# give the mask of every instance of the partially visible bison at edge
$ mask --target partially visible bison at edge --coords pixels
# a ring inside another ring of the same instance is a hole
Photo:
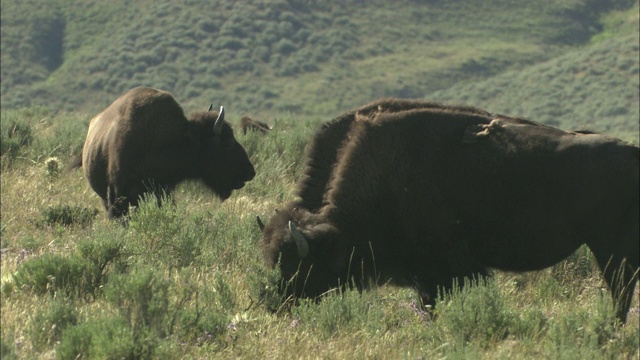
[[[243,116],[240,120],[240,126],[244,135],[246,135],[248,131],[257,131],[263,134],[267,134],[272,129],[265,123],[260,121],[254,120],[247,116]]]
[[[432,103],[382,100],[341,116],[320,130],[308,148],[306,169],[297,191],[301,198],[277,212],[263,229],[262,247],[268,265],[279,268],[283,277],[281,293],[301,297],[318,297],[332,289],[351,284],[363,289],[376,282],[415,287],[425,305],[434,305],[438,289],[450,290],[464,279],[490,275],[491,269],[521,272],[543,269],[565,259],[584,243],[591,249],[612,292],[618,319],[625,322],[638,277],[640,224],[639,177],[640,153],[638,147],[603,135],[565,131],[524,119],[492,114],[479,109],[437,106]],[[322,147],[322,143],[330,144],[342,146]],[[322,137],[333,129],[333,135]]]
[[[85,176],[93,189],[102,199],[103,204],[110,217],[118,218],[127,214],[130,206],[136,206],[143,194],[149,192],[155,194],[159,201],[163,194],[169,194],[181,182],[188,179],[199,179],[223,200],[227,199],[235,189],[240,189],[255,176],[255,171],[244,149],[235,139],[231,127],[224,119],[224,108],[220,107],[220,112],[210,111],[193,113],[188,121],[182,109],[170,93],[148,87],[137,87],[125,93],[91,120],[83,150],[82,161]]]

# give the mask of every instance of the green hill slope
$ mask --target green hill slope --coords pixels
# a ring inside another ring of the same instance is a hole
[[[608,2],[547,0],[535,2],[506,0],[472,1],[329,1],[317,2],[298,0],[207,1],[203,0],[158,1],[52,0],[50,1],[2,2],[2,109],[44,104],[52,108],[98,112],[125,90],[138,85],[147,85],[172,91],[188,110],[202,108],[212,102],[223,103],[235,113],[245,112],[272,117],[288,112],[304,115],[334,113],[381,96],[421,97],[459,82],[482,80],[507,70],[518,70],[554,57],[583,44],[602,30],[600,16],[613,9],[630,7],[635,1],[621,0]]]
[[[484,81],[457,84],[445,90],[430,94],[430,98],[444,101],[469,103],[498,113],[513,114],[528,117],[551,125],[574,129],[582,129],[608,133],[638,144],[640,109],[639,89],[640,85],[640,65],[638,61],[639,45],[639,38],[637,33],[603,41],[584,50],[574,51],[544,63],[530,67],[523,71],[509,71]]]

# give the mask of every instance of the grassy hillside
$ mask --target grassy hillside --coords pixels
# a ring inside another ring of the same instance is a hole
[[[612,9],[630,7],[635,1],[621,0],[608,2],[551,0],[528,2],[501,0],[479,1],[330,1],[316,2],[297,0],[210,1],[198,0],[168,1],[71,1],[51,1],[2,2],[2,109],[42,104],[57,109],[98,112],[128,88],[142,84],[172,91],[190,109],[202,108],[212,101],[225,104],[231,110],[275,117],[287,112],[312,115],[345,110],[380,96],[422,97],[461,81],[466,83],[487,78],[506,70],[524,68],[585,44],[602,29],[601,16]]]
[[[475,105],[497,113],[516,114],[534,119],[550,125],[562,127],[566,129],[582,129],[606,133],[638,144],[640,111],[640,68],[638,47],[640,42],[637,30],[638,19],[636,11],[635,18],[636,30],[635,34],[611,38],[580,50],[572,51],[547,62],[532,66],[522,71],[508,71],[484,81],[457,84],[447,89],[430,94],[431,99],[449,102],[460,102]]]

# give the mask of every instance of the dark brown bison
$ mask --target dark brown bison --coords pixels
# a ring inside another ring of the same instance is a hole
[[[357,117],[361,119],[366,117],[370,120],[375,114],[386,113],[422,108],[428,108],[476,113],[488,116],[493,115],[485,111],[471,107],[458,106],[454,107],[434,102],[419,101],[404,99],[387,98],[378,100],[346,113],[328,122],[321,124],[305,150],[306,155],[303,175],[297,186],[296,194],[300,200],[291,202],[283,209],[277,211],[277,216],[271,219],[272,226],[277,223],[285,227],[290,219],[289,211],[294,208],[298,209],[303,208],[314,212],[322,206],[327,184],[338,157],[339,151],[344,142],[349,139],[347,135]],[[260,230],[265,229],[262,221],[259,216],[257,219]]]
[[[255,171],[244,149],[235,139],[230,125],[224,121],[224,109],[220,107],[220,113],[212,111],[193,113],[188,121],[181,107],[168,92],[145,87],[137,87],[125,93],[91,120],[83,150],[82,161],[85,176],[93,189],[102,199],[105,208],[111,217],[120,217],[128,213],[129,206],[137,205],[141,195],[148,192],[154,193],[160,199],[161,194],[168,194],[181,182],[188,179],[199,179],[223,200],[228,198],[234,189],[240,189],[255,176]]]
[[[458,109],[415,106],[411,109],[356,113],[326,183],[320,207],[304,206],[304,198],[277,213],[263,230],[263,248],[268,265],[279,266],[285,282],[282,291],[289,295],[315,297],[350,283],[362,289],[377,281],[415,287],[426,304],[433,305],[438,288],[449,289],[464,278],[490,274],[490,269],[529,271],[548,267],[567,257],[583,244],[587,244],[597,259],[612,293],[620,320],[625,322],[639,270],[639,148],[602,135],[564,131],[523,119],[497,116],[471,108]]]
[[[414,109],[438,109],[452,111],[462,111],[490,116],[491,114],[482,110],[470,107],[453,107],[433,102],[389,98],[381,99],[344,114],[328,122],[321,125],[310,142],[306,149],[306,156],[303,175],[297,186],[297,194],[301,201],[296,203],[296,207],[303,207],[309,210],[314,211],[321,207],[327,184],[338,157],[339,151],[344,143],[351,128],[356,119],[365,119],[369,121],[377,115],[383,113],[391,113]]]
[[[260,121],[254,120],[247,116],[243,116],[240,120],[240,126],[242,130],[244,135],[246,135],[248,131],[258,131],[263,134],[267,133],[272,129],[265,123]]]

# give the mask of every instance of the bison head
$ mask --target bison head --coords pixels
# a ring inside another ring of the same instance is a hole
[[[301,209],[296,208],[297,203],[292,203],[287,208],[277,212],[263,229],[263,248],[267,264],[273,267],[279,267],[282,277],[281,291],[285,296],[308,297],[317,297],[332,289],[346,285],[353,274],[349,269],[351,251],[342,239],[341,232],[333,224],[319,221],[318,216]]]
[[[242,188],[246,182],[252,180],[255,175],[255,170],[247,155],[246,151],[235,139],[232,128],[224,119],[224,110],[222,106],[219,112],[212,111],[210,106],[209,111],[192,114],[189,121],[189,138],[194,147],[194,153],[199,171],[198,177],[223,200],[227,199],[234,190]]]

